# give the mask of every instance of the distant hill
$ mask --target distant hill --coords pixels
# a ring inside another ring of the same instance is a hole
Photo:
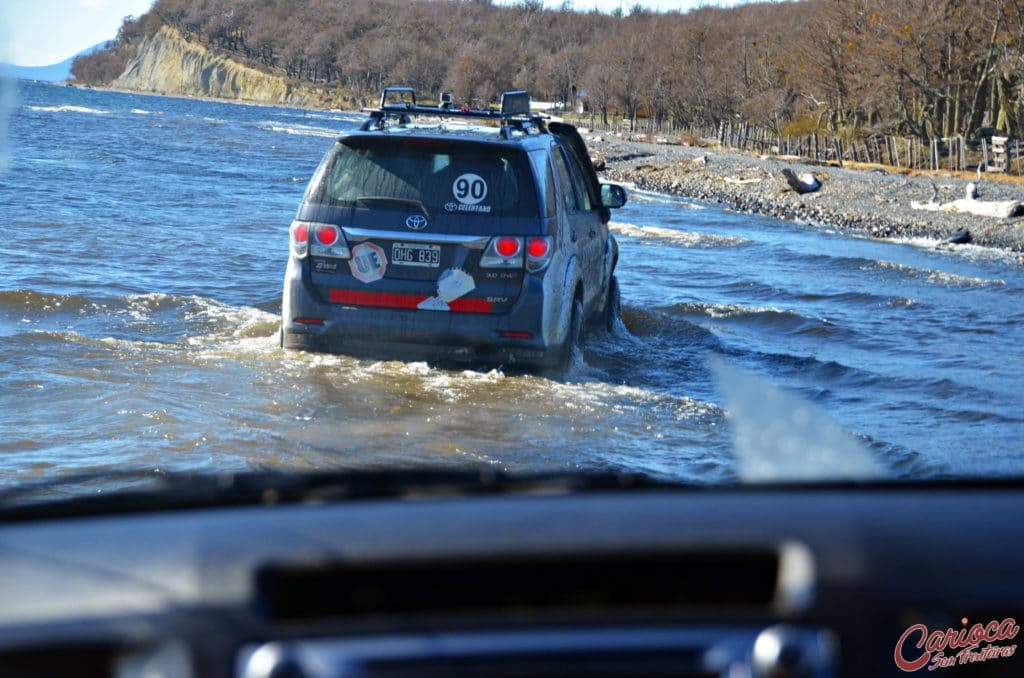
[[[0,62],[0,75],[21,79],[25,79],[55,82],[63,81],[71,78],[71,67],[73,62],[77,57],[92,54],[104,48],[108,42],[103,42],[88,48],[59,63],[45,66],[28,67]]]

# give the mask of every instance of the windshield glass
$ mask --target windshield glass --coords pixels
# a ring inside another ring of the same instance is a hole
[[[536,190],[530,174],[526,155],[521,150],[490,144],[449,142],[415,137],[398,140],[351,137],[339,142],[325,160],[318,181],[312,182],[306,196],[306,203],[329,207],[349,207],[409,209],[408,203],[419,205],[434,214],[471,214],[479,216],[537,217]]]
[[[1024,471],[1024,326],[1020,217],[969,215],[959,207],[1019,203],[1022,187],[1011,142],[1009,172],[982,171],[982,143],[962,148],[969,170],[928,169],[936,157],[947,165],[961,157],[936,137],[936,155],[905,127],[846,147],[843,138],[741,129],[732,107],[712,125],[690,125],[685,111],[623,102],[593,88],[555,110],[568,123],[539,139],[542,118],[521,138],[478,144],[470,133],[414,131],[396,119],[369,133],[357,99],[303,100],[280,93],[247,103],[149,91],[129,78],[112,87],[8,79],[2,89],[7,159],[0,186],[0,486],[94,475],[84,489],[118,490],[115,473],[487,469],[515,474],[625,472],[678,482],[714,485],[788,479],[1019,477]],[[602,207],[588,161],[604,182],[624,185],[629,200],[620,208]],[[487,107],[456,91],[456,106]],[[1017,241],[985,239],[998,231]]]

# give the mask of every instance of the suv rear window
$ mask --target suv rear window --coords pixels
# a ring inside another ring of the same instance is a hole
[[[306,197],[306,203],[331,207],[358,207],[408,210],[411,204],[419,203],[434,216],[444,214],[537,218],[537,199],[527,156],[521,149],[452,141],[417,138],[386,139],[354,137],[341,140],[328,157]]]

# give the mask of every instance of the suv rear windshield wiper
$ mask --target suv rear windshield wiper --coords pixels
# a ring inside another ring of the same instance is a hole
[[[361,196],[356,198],[354,202],[356,206],[370,207],[370,203],[386,203],[395,204],[417,210],[421,211],[428,219],[431,218],[428,208],[419,200],[381,196]]]

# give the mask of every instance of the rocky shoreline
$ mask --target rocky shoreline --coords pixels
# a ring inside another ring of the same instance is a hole
[[[792,157],[765,157],[707,147],[637,142],[600,134],[589,134],[584,137],[604,176],[610,180],[631,183],[643,189],[669,193],[720,205],[735,211],[819,224],[882,239],[925,238],[941,242],[962,241],[1024,254],[1024,217],[997,218],[970,214],[913,209],[910,203],[948,202],[965,197],[970,179],[937,172],[927,176],[913,176],[890,169],[854,169],[829,165],[813,165]],[[1024,200],[1024,183],[998,180],[984,175],[978,186],[978,199],[985,201]],[[823,186],[817,192],[800,194],[790,189],[781,172],[788,167],[797,173],[812,172]]]

